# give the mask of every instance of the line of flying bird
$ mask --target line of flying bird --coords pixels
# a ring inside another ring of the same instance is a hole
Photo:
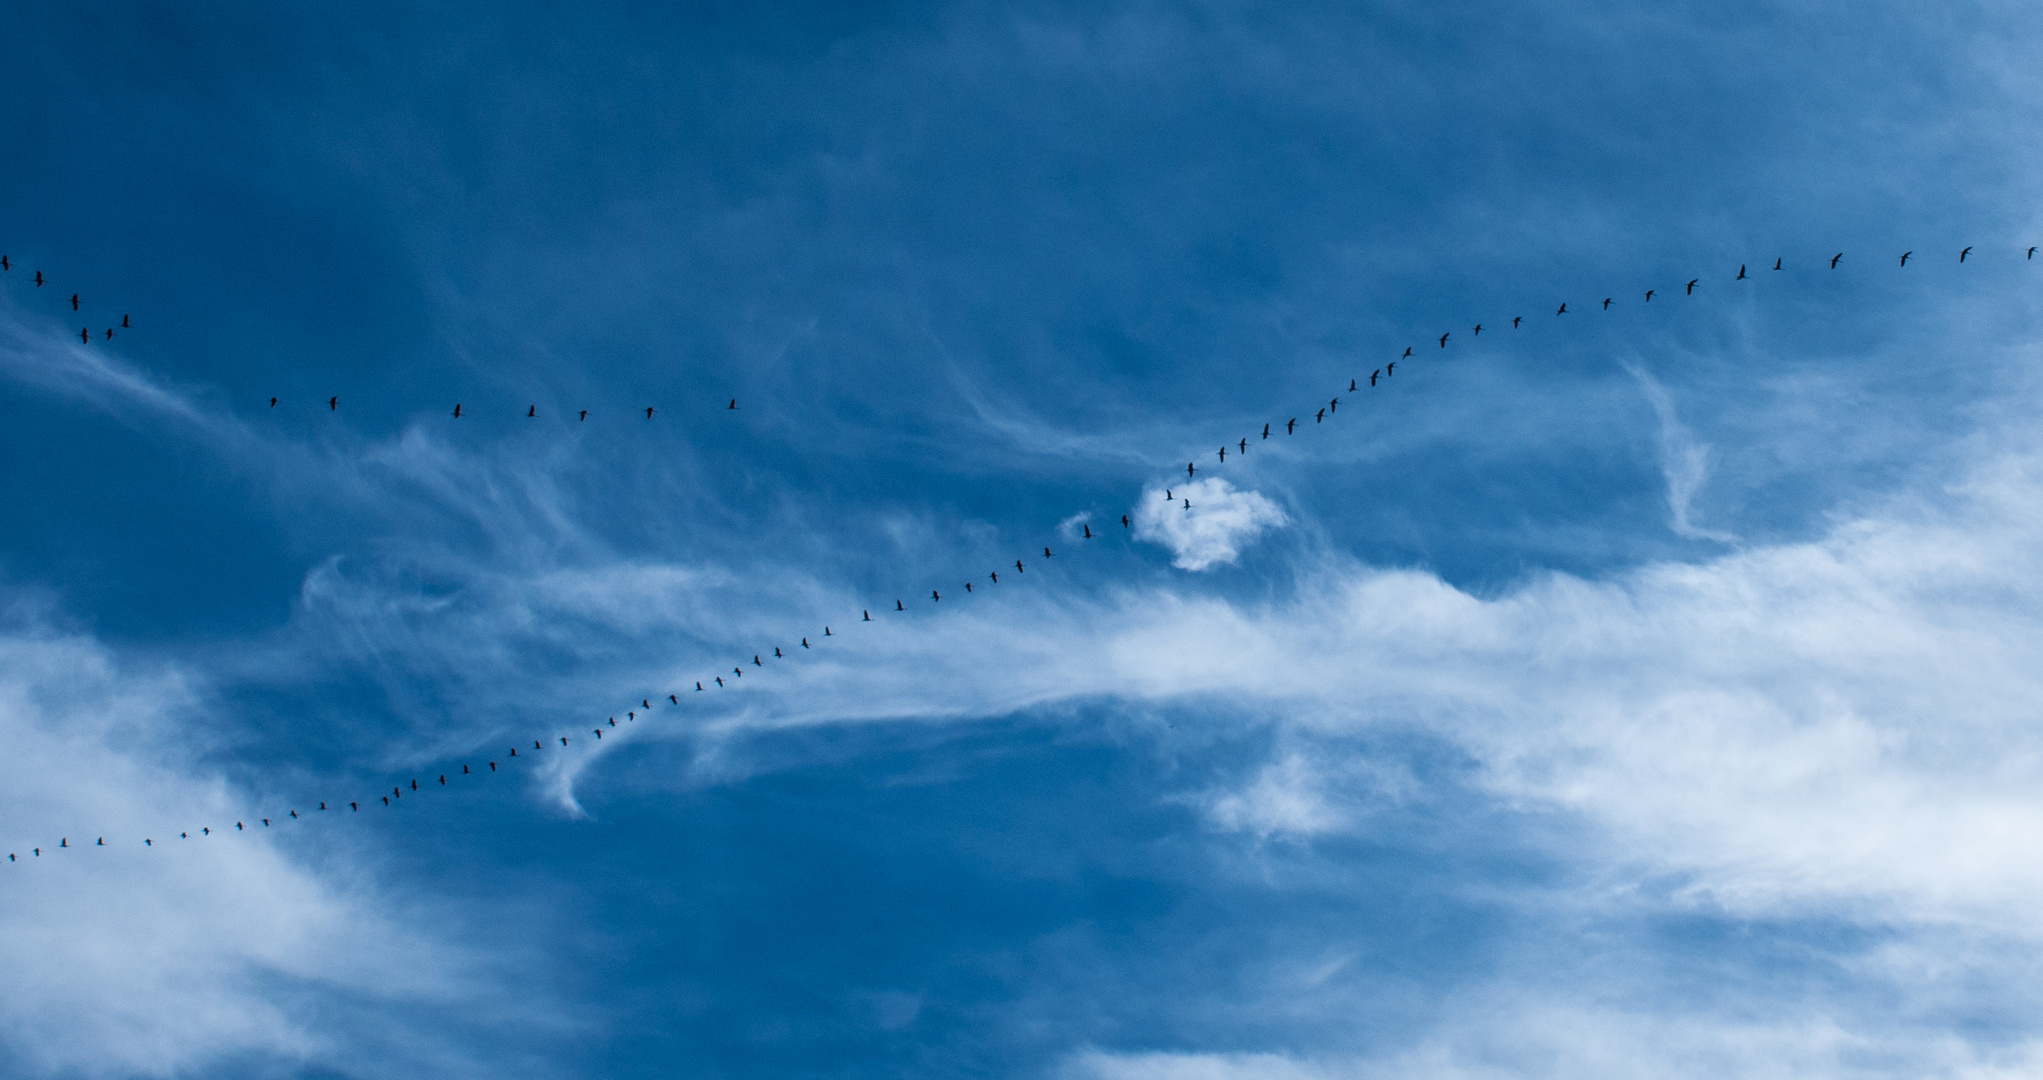
[[[260,830],[347,808],[346,813],[358,813],[365,807],[397,807],[409,789],[412,794],[461,783],[460,777],[494,776],[513,759],[528,759],[534,753],[551,749],[571,750],[578,731],[534,740],[532,750],[521,755],[519,746],[512,746],[500,758],[461,764],[459,773],[441,773],[423,789],[416,777],[393,785],[392,792],[347,800],[307,800],[317,808],[301,814],[296,806],[270,817],[256,816],[234,822],[235,833],[248,832],[252,819]],[[1337,415],[1341,399],[1338,393],[1310,413],[1262,424],[1260,431],[1221,445],[1217,452],[1218,462],[1225,465],[1231,450],[1237,459],[1247,454],[1253,442],[1267,441],[1280,426],[1285,435],[1294,435],[1304,415],[1311,415],[1315,425]],[[672,708],[681,706],[680,693],[704,693],[736,687],[745,675],[744,666],[754,666],[755,673],[765,669],[766,652],[757,652],[747,661],[741,660],[730,669],[728,682],[721,669],[693,683],[693,689],[665,694]],[[1417,358],[1413,347],[1405,347],[1400,355],[1365,377],[1370,389],[1394,377],[1398,364]],[[983,582],[976,578],[961,584],[968,597],[987,587],[998,586],[1006,566],[988,572]],[[785,648],[808,650],[838,636],[832,624],[824,624],[813,645],[809,636],[794,635],[799,643]],[[614,736],[619,726],[613,714],[591,728],[588,745],[600,744],[608,728]],[[641,696],[640,706],[624,710],[627,725],[656,708],[650,696]],[[90,844],[70,845],[67,836],[61,836],[53,851],[65,851],[77,847],[105,847],[105,837],[96,835]],[[1083,516],[1076,523],[1081,531],[1070,539],[1080,542],[1101,538]],[[31,846],[27,856],[8,852],[9,863],[41,858],[46,852],[44,846]],[[1195,509],[1188,497],[1178,498],[1171,487],[1161,489],[1164,500],[1181,503],[1186,514]],[[1026,575],[1033,555],[1014,559],[1010,577]],[[1682,284],[1682,296],[1693,296],[1706,282],[1696,277]],[[1899,255],[1897,265],[1905,268],[1911,260],[1920,261],[1912,250]],[[1834,271],[1846,256],[1841,252],[1822,260]],[[1969,245],[1958,252],[1957,263],[1965,264],[1976,250]],[[1186,462],[1185,473],[1188,479],[1196,478],[1200,468],[1195,460]],[[1364,376],[1356,375],[1345,392],[1361,393]],[[1452,338],[1451,330],[1434,339],[1439,349],[1446,350]],[[795,654],[772,645],[771,656],[776,659],[791,659]],[[1748,264],[1741,264],[1731,281],[1750,279]],[[1051,546],[1041,546],[1041,563],[1057,558]],[[1642,303],[1651,303],[1660,291],[1651,288],[1642,292]],[[870,609],[862,609],[856,623],[875,622]],[[134,837],[146,848],[153,848],[158,836]],[[930,603],[941,603],[944,598],[939,588],[930,589]],[[13,269],[10,258],[0,254],[0,273]],[[905,599],[896,597],[893,612],[906,613]],[[1599,310],[1608,310],[1617,300],[1607,296],[1600,301]],[[1469,335],[1477,338],[1485,331],[1484,323],[1475,323]],[[1125,514],[1118,519],[1123,530],[1132,529],[1132,520]],[[209,824],[199,826],[200,839],[214,835]],[[1568,303],[1562,302],[1554,312],[1555,317],[1569,314]],[[2023,259],[2032,262],[2039,248],[2028,246]],[[1768,271],[1783,271],[1785,261],[1777,258]],[[335,396],[326,402],[330,410],[338,411],[340,401]],[[176,831],[177,840],[191,840],[189,829]],[[457,403],[451,413],[456,419],[464,416],[463,406]],[[1514,329],[1522,325],[1524,316],[1513,316],[1509,322]],[[39,270],[34,278],[37,288],[48,281]],[[658,410],[649,406],[644,409],[646,419],[651,420]],[[740,407],[736,399],[731,399],[725,408],[733,411]],[[88,332],[81,334],[81,343],[90,344],[93,336]],[[529,406],[527,417],[538,418],[537,406]],[[80,296],[69,298],[74,310],[80,308]],[[270,398],[270,407],[277,407],[280,399]],[[121,327],[129,327],[129,320],[124,314]],[[580,419],[585,422],[589,412],[579,412]],[[171,839],[170,832],[159,838]]]

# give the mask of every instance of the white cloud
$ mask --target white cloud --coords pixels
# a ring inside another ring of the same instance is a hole
[[[1627,362],[1624,367],[1638,382],[1654,411],[1659,423],[1658,453],[1661,469],[1666,482],[1672,530],[1680,536],[1730,543],[1738,539],[1732,534],[1695,525],[1691,518],[1693,500],[1707,478],[1712,448],[1697,440],[1677,416],[1671,394],[1641,366]]]
[[[1289,520],[1281,508],[1258,492],[1237,490],[1224,479],[1210,478],[1146,490],[1133,512],[1135,538],[1167,547],[1174,555],[1174,565],[1193,572],[1234,562],[1242,548],[1266,530],[1283,527]]]

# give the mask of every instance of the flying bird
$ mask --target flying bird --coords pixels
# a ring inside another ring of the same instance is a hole
[[[105,330],[105,337],[108,341],[115,335],[112,327]]]
[[[1412,354],[1412,350],[1409,346],[1400,358],[1401,359],[1410,357]]]
[[[1514,328],[1519,328],[1519,326],[1522,321],[1522,317],[1513,317],[1512,324]]]
[[[1089,528],[1089,524],[1082,524],[1083,534],[1083,538],[1089,539],[1093,538]]]
[[[1326,409],[1322,408],[1316,413],[1316,423],[1323,422],[1326,414]]]
[[[1562,302],[1557,309],[1556,314],[1558,316],[1566,313],[1567,307],[1566,303]]]
[[[1270,434],[1270,424],[1265,423],[1262,433],[1262,439],[1268,439]]]
[[[5,255],[0,255],[0,270],[11,270],[11,264]]]
[[[121,328],[131,328],[128,315],[124,313]]]
[[[2028,250],[2027,259],[2032,260],[2035,253],[2038,249],[2036,246],[2031,246]]]
[[[1960,264],[1964,263],[1972,248],[1970,245],[1962,249],[1959,258]]]
[[[1606,297],[1602,302],[1602,308],[1606,311],[1613,302],[1613,298]]]
[[[732,410],[736,410],[739,408],[736,399],[731,399],[729,404],[727,407],[727,411]]]
[[[1287,434],[1295,433],[1295,426],[1297,422],[1297,418],[1293,418],[1288,421],[1286,426],[1287,430]]]
[[[1357,380],[1351,378],[1350,392],[1357,392],[1358,389],[1357,384]]]
[[[81,339],[84,344],[89,344],[90,342],[89,328],[81,328]]]
[[[1771,269],[1778,271],[1782,269],[1782,259],[1777,258],[1775,266]]]
[[[1842,257],[1843,253],[1841,252],[1833,256],[1833,257],[1830,261],[1830,268],[1835,269]]]
[[[998,583],[997,571],[990,573],[991,578],[993,583]]]
[[[1015,564],[1017,573],[1025,572],[1022,561],[1017,560]]]
[[[807,641],[806,637],[802,637],[800,643],[801,647],[806,649],[811,647]]]
[[[1394,376],[1395,361],[1386,365],[1386,377]]]
[[[528,408],[528,418],[536,418],[536,405],[533,405]]]
[[[458,402],[453,411],[453,417],[460,418],[462,405]]]
[[[1900,257],[1900,265],[1905,267],[1907,261],[1913,255],[1912,250],[1903,253]]]
[[[271,408],[275,408],[277,406],[279,399],[273,396],[269,402]]]
[[[905,608],[902,604],[901,600],[897,599],[897,611],[905,611]]]
[[[1440,346],[1443,350],[1451,333],[1443,333],[1439,339]]]
[[[1218,452],[1219,459],[1223,464],[1225,460],[1226,447],[1222,446]]]
[[[80,299],[79,294],[75,294],[69,299],[75,312],[80,309]]]
[[[1051,550],[1047,546],[1044,549],[1044,557],[1049,558],[1053,557]]]
[[[588,410],[580,410],[579,416],[581,422],[585,422],[588,414]]]
[[[1130,526],[1130,522],[1128,516],[1124,514],[1121,518],[1121,521],[1125,528]]]
[[[973,591],[973,586],[971,582],[966,582],[964,586],[969,594]]]
[[[1643,297],[1648,304],[1655,294],[1656,290],[1647,290]]]
[[[932,589],[932,596],[933,602],[940,601],[940,593],[936,590]]]
[[[1692,295],[1693,290],[1699,283],[1699,279],[1692,279],[1687,285],[1687,294]]]
[[[1330,406],[1329,411],[1333,412],[1337,412],[1338,398],[1334,398],[1330,400]]]
[[[1245,438],[1239,441],[1239,452],[1245,455],[1246,449],[1246,440]]]
[[[649,421],[651,419],[655,411],[654,407],[646,407],[646,417]]]
[[[784,658],[782,652],[780,648],[776,646],[775,648],[776,658]]]
[[[1482,324],[1477,324],[1473,327],[1472,336],[1479,336],[1483,328]],[[1353,389],[1352,384],[1350,389]]]
[[[42,272],[38,271],[37,270],[35,283],[36,287],[41,287],[46,283]]]
[[[1746,268],[1746,264],[1741,264],[1737,275],[1734,280],[1745,280],[1747,277]]]
[[[337,410],[337,396],[330,398],[329,403],[330,410]]]

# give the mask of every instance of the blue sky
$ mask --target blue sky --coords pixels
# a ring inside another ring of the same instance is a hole
[[[1007,1076],[1068,1080],[1763,1076],[2005,1078],[2043,1070],[2036,844],[2043,839],[2043,451],[2037,432],[2039,16],[2020,4],[1578,5],[386,6],[78,5],[0,15],[10,103],[0,122],[0,716],[0,973],[0,1077]],[[440,792],[435,777],[565,733],[579,741]],[[427,790],[344,817],[308,811],[416,778]],[[691,686],[742,663],[753,674],[697,696]]]

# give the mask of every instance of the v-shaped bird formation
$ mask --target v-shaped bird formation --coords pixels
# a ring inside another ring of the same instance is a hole
[[[784,664],[791,664],[874,621],[873,609],[888,615],[908,615],[904,597],[921,593],[911,589],[894,598],[893,609],[881,603],[835,620],[819,620],[810,628],[789,633],[786,640],[735,660],[728,672],[716,669],[682,687],[627,696],[627,707],[593,721],[585,738],[579,725],[532,738],[529,749],[520,742],[497,754],[479,754],[472,759],[393,780],[387,793],[378,788],[324,798],[306,798],[302,804],[255,812],[229,823],[204,821],[113,839],[80,830],[81,844],[70,845],[68,835],[60,835],[54,845],[39,840],[7,853],[8,863],[18,865],[77,850],[115,847],[146,850],[302,824],[328,818],[403,807],[403,802],[509,775],[515,767],[600,744],[606,737],[617,738],[660,710],[684,711],[686,695],[711,694],[740,687],[749,667],[755,679]],[[1295,414],[1269,420],[1219,442],[1208,468],[1226,467],[1231,457],[1238,464],[1255,445],[1279,436],[1297,437],[1303,417],[1310,416],[1315,427],[1337,419],[1343,401],[1339,393],[1358,394],[1392,385],[1399,365],[1418,359],[1409,345],[1393,359],[1348,377],[1348,388]],[[1080,514],[1078,535],[1030,545],[1012,563],[990,568],[983,578],[962,582],[963,598],[953,591],[949,603],[956,604],[1001,588],[1013,588],[1033,570],[1039,575],[1073,553],[1056,551],[1068,538],[1081,552],[1089,541],[1103,538]],[[1680,297],[1710,296],[1712,279],[1729,284],[1762,280],[1766,274],[1788,270],[1786,257],[1776,257],[1771,267],[1754,276],[1746,263],[1719,278],[1694,277],[1678,284]],[[118,331],[133,330],[132,317],[124,311],[116,324],[108,314],[99,335],[90,323],[80,327],[78,348],[107,347]],[[54,305],[77,315],[98,308],[76,291]],[[1835,271],[1846,259],[1846,252],[1810,259],[1811,266]],[[1969,267],[1979,264],[1978,248],[1967,245],[1954,254],[1956,264]],[[477,411],[457,401],[446,414],[449,422],[477,417]],[[1586,318],[1608,311],[1621,302],[1612,295],[1595,299]],[[337,415],[344,405],[337,394],[307,405]],[[2034,264],[2038,246],[2012,248],[2013,261]],[[1902,270],[1922,261],[1915,250],[1901,252],[1891,265]],[[1196,510],[1189,498],[1179,498],[1166,486],[1160,494],[1188,514]],[[543,418],[537,404],[527,404],[522,412],[504,409],[505,415],[531,420]],[[1454,331],[1450,329],[1428,339],[1436,342],[1435,354],[1450,349]],[[1638,296],[1640,305],[1650,305],[1663,290],[1653,287],[1627,293]],[[11,280],[15,270],[12,258],[0,253],[0,281]],[[941,584],[928,588],[931,609],[947,602]],[[37,269],[28,288],[40,291],[54,282]],[[645,404],[641,423],[655,422],[661,408]],[[1201,468],[1197,457],[1184,465],[1187,479],[1196,478]],[[711,406],[727,413],[741,410],[740,402],[733,397],[725,404]],[[576,424],[588,422],[592,409],[569,412]],[[1469,339],[1480,339],[1486,324],[1480,320],[1471,325]],[[1568,302],[1559,302],[1551,317],[1570,315]],[[1510,328],[1522,329],[1526,315],[1509,316]],[[276,410],[288,404],[279,397],[269,396],[267,406]],[[1124,532],[1133,528],[1129,517],[1118,518]],[[775,664],[766,665],[768,649]]]

